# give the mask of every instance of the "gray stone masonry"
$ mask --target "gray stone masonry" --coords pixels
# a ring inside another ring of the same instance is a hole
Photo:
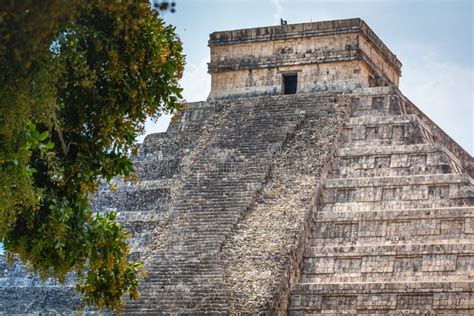
[[[271,170],[267,180],[250,209],[223,245],[223,259],[226,285],[230,292],[230,314],[261,313],[271,310],[271,306],[279,300],[275,296],[285,279],[283,275],[290,259],[289,253],[294,249],[295,240],[310,217],[310,206],[313,202],[311,198],[314,192],[323,167],[328,161],[337,131],[341,128],[350,96],[341,95],[336,98],[330,93],[310,96],[311,102],[307,104],[300,103],[305,112],[304,119],[284,145],[274,156],[270,166]]]
[[[119,189],[115,192],[103,186],[93,204],[97,211],[117,210],[120,219],[133,233],[131,244],[133,257],[143,259],[149,274],[142,284],[140,300],[127,303],[125,314],[239,314],[243,313],[294,314],[397,314],[402,313],[469,314],[473,312],[473,288],[474,228],[472,179],[466,172],[473,159],[429,120],[394,88],[386,87],[342,92],[311,93],[273,97],[256,97],[225,101],[191,103],[166,133],[149,135],[134,160],[141,180],[137,183],[114,182]],[[50,313],[67,314],[79,310],[79,299],[73,292],[73,278],[64,286],[52,281],[42,283],[18,263],[11,269],[2,264],[0,295],[0,314]]]
[[[270,26],[256,28],[214,32],[210,36],[209,45],[211,54],[208,70],[211,76],[211,90],[208,99],[227,99],[266,95],[279,95],[284,93],[282,75],[297,74],[297,92],[335,91],[350,90],[362,87],[387,86],[391,85],[398,86],[402,64],[398,59],[361,18]]]
[[[299,278],[292,286],[289,311],[289,315],[322,314],[374,314],[395,315],[402,314],[471,315],[474,311],[474,196],[473,181],[465,167],[472,163],[472,158],[454,143],[394,88],[362,89],[354,94],[350,118],[344,125],[341,135],[342,143],[335,152],[331,170],[320,195],[320,205],[314,209],[312,233],[305,248]],[[455,156],[447,147],[457,152]]]
[[[322,93],[296,96],[251,98],[230,102],[220,102],[221,108],[203,125],[201,130],[193,132],[194,146],[182,160],[189,159],[189,164],[183,164],[180,175],[171,191],[167,209],[161,217],[169,216],[166,225],[157,225],[147,261],[148,278],[143,282],[140,301],[128,303],[126,313],[230,313],[229,301],[234,284],[228,284],[228,275],[235,271],[225,265],[227,255],[221,251],[227,237],[231,235],[240,219],[256,205],[256,201],[269,179],[273,157],[282,150],[288,150],[289,141],[303,126],[305,121],[322,122],[337,117],[334,106],[339,95]],[[181,134],[191,133],[186,127],[190,112],[186,112],[179,126],[174,128]],[[275,276],[271,274],[267,277],[270,283]],[[315,133],[323,126],[313,127]],[[336,132],[328,131],[329,138]],[[174,137],[172,129],[168,137]]]
[[[321,313],[396,314],[400,312],[470,313],[473,306],[472,289],[474,216],[472,197],[472,179],[465,172],[470,156],[444,134],[433,129],[433,125],[394,88],[372,88],[348,93],[312,93],[286,96],[249,98],[230,101],[192,103],[181,115],[179,122],[171,126],[166,134],[149,134],[134,161],[141,178],[137,184],[116,182],[118,189],[115,193],[104,186],[94,201],[95,210],[118,212],[120,220],[134,233],[131,243],[133,257],[144,259],[149,275],[142,284],[140,301],[127,303],[126,314],[220,313],[265,312],[284,314],[289,303],[289,314]],[[44,284],[17,264],[12,268],[2,267],[0,295],[0,311],[7,314],[44,312],[63,313],[78,310],[79,298],[73,294],[73,281],[64,286],[51,281]]]

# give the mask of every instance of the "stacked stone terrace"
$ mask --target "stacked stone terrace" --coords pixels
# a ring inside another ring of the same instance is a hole
[[[126,303],[126,315],[251,314],[303,315],[308,314],[474,314],[474,210],[473,191],[474,159],[397,90],[402,64],[361,18],[256,28],[212,33],[210,37],[212,90],[207,101],[191,103],[176,117],[166,133],[147,135],[134,162],[141,181],[137,183],[124,183],[117,178],[117,192],[103,185],[93,203],[96,211],[117,211],[122,222],[134,234],[131,240],[132,256],[143,260],[149,275],[142,283],[140,300]],[[79,298],[73,294],[73,280],[62,286],[53,281],[42,284],[20,264],[8,269],[0,259],[0,314],[50,313],[69,314],[79,309]],[[288,91],[286,76],[292,76],[296,94],[281,95]]]
[[[306,248],[299,281],[293,285],[289,310],[291,315],[322,314],[417,314],[422,313],[454,315],[471,315],[474,311],[474,199],[473,180],[464,170],[461,162],[434,136],[435,132],[415,112],[421,113],[393,88],[371,88],[354,95],[351,117],[345,124],[340,145],[332,163],[332,172],[324,183],[320,206],[314,211],[312,235]]]

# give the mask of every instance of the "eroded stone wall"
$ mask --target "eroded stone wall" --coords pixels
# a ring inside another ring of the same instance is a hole
[[[369,76],[386,76],[393,85],[397,86],[399,85],[400,71],[398,68],[391,66],[386,56],[380,52],[378,48],[365,36],[359,36],[358,47],[360,48],[360,52],[362,60],[364,61],[361,66],[364,68],[364,72],[361,72],[360,80],[364,81],[364,86],[369,87],[370,85],[368,81]]]
[[[271,56],[276,56],[281,55],[280,59],[291,59],[298,55],[303,58],[302,54],[308,53],[307,58],[312,53],[334,51],[343,51],[355,48],[358,42],[357,34],[353,33],[349,33],[344,35],[322,35],[317,37],[295,38],[291,39],[243,43],[238,43],[230,45],[225,45],[211,46],[211,63],[222,61],[233,61],[238,62],[250,58],[267,58]],[[244,67],[244,65],[232,65],[235,67]],[[260,67],[264,68],[264,64]]]
[[[212,86],[209,98],[218,99],[262,95],[276,95],[282,93],[282,75],[288,73],[296,73],[298,77],[298,92],[308,92],[334,90],[350,90],[362,87],[392,85],[398,85],[402,65],[398,60],[368,26],[360,19],[343,20],[278,26],[213,33],[209,42],[212,57],[208,67],[211,74]]]
[[[278,95],[282,94],[282,75],[290,73],[298,76],[298,82],[297,93],[306,92],[345,90],[349,90],[362,87],[362,84],[359,78],[363,70],[361,63],[354,61],[327,63],[315,64],[317,65],[308,64],[272,67],[268,68],[246,69],[227,72],[220,72],[213,75],[210,98],[226,98],[229,96],[249,97],[259,95]]]

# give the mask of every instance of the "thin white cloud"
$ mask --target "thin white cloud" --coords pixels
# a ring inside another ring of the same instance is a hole
[[[207,72],[207,64],[209,61],[208,59],[204,59],[196,65],[192,64],[186,65],[186,69],[180,82],[183,89],[183,96],[188,102],[201,101],[206,100],[209,94],[211,86],[211,76]]]
[[[474,109],[473,86],[474,71],[472,67],[468,67],[444,61],[442,57],[434,53],[429,53],[421,57],[419,61],[409,61],[404,64],[403,69],[404,74],[400,84],[402,92],[411,100],[440,127],[464,148],[472,154],[474,153],[473,127],[474,117]]]

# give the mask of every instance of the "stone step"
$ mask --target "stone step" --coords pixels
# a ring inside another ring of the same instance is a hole
[[[369,187],[392,186],[422,185],[425,184],[458,184],[460,183],[470,185],[474,183],[473,179],[469,175],[452,173],[454,174],[427,175],[405,176],[381,177],[366,177],[358,178],[336,179],[327,179],[324,185],[324,189],[354,188]]]
[[[337,167],[333,169],[330,177],[335,178],[376,177],[401,176],[423,174],[436,174],[459,173],[463,170],[459,161],[448,151],[443,146],[435,144],[417,144],[412,145],[378,146],[374,148],[368,148],[364,147],[356,148],[342,148],[338,150],[334,162]]]
[[[473,180],[468,175],[462,174],[440,174],[438,175],[419,175],[413,176],[391,177],[357,178],[347,178],[329,179],[325,182],[322,197],[322,202],[328,205],[332,204],[367,203],[381,203],[395,201],[416,204],[430,201],[433,207],[443,206],[436,203],[441,202],[443,203],[451,200],[460,199],[469,199],[474,197],[474,187],[472,184]]]
[[[359,245],[329,246],[317,246],[309,247],[305,250],[304,255],[305,258],[332,258],[353,257],[390,256],[426,255],[439,255],[448,254],[464,256],[464,255],[468,255],[474,258],[474,234],[472,239],[463,243],[446,241],[441,243],[401,244],[387,244],[373,245],[369,244],[365,245],[357,244]]]
[[[443,153],[449,155],[451,159],[455,159],[459,163],[459,159],[457,158],[447,149],[443,145],[435,143],[427,143],[425,144],[397,145],[393,145],[379,146],[371,148],[367,147],[342,147],[338,148],[335,154],[335,157],[347,157],[370,156],[375,156],[379,155],[382,156],[386,155],[413,154]],[[440,159],[443,157],[432,157],[430,162],[434,163],[436,159]]]
[[[238,196],[226,196],[220,195],[214,196],[216,195],[208,194],[211,196],[207,196],[204,194],[200,195],[184,196],[181,198],[175,200],[177,207],[188,207],[193,208],[197,205],[204,207],[213,206],[219,203],[222,207],[229,205],[234,205],[232,206],[237,207],[241,205],[245,205],[246,200],[250,197]]]
[[[352,211],[356,212],[361,211],[371,211],[384,209],[389,210],[401,210],[418,208],[422,209],[431,208],[438,208],[459,207],[472,206],[474,202],[472,198],[458,198],[456,199],[428,200],[404,201],[397,200],[391,201],[356,202],[346,203],[326,203],[319,208],[319,211],[325,212],[336,211],[334,212],[347,211]]]
[[[311,246],[317,247],[319,245],[323,244],[329,247],[332,246],[340,246],[350,244],[357,245],[386,245],[384,244],[400,245],[426,243],[464,243],[471,242],[472,238],[470,234],[467,236],[461,232],[455,232],[451,233],[448,233],[444,235],[439,234],[433,235],[403,236],[387,238],[384,236],[354,237],[324,238],[316,238],[313,236],[309,244]],[[336,235],[339,233],[332,233],[332,235]]]
[[[434,279],[445,281],[462,281],[467,277],[474,278],[474,238],[468,242],[463,243],[418,244],[398,245],[374,245],[310,247],[304,253],[305,258],[300,282],[304,283],[335,282],[393,282],[401,280],[408,281],[430,281]]]
[[[150,304],[149,307],[140,305],[135,306],[127,307],[126,315],[177,315],[175,314],[184,315],[193,315],[194,309],[185,310],[178,313],[175,308],[171,308],[165,309],[161,308],[157,309],[152,307],[153,305]],[[228,312],[218,312],[226,309],[227,305],[224,304],[223,306],[220,306],[213,310],[209,310],[206,314],[219,315],[228,315]],[[205,308],[202,309],[205,310]]]
[[[359,211],[340,212],[317,212],[314,217],[314,226],[312,234],[311,245],[339,245],[345,243],[349,245],[380,244],[388,243],[393,244],[453,241],[474,239],[474,207],[468,207],[430,208],[423,209]]]
[[[388,209],[352,211],[343,211],[321,212],[314,213],[314,220],[316,223],[331,222],[350,222],[392,220],[410,220],[415,219],[419,220],[430,219],[470,218],[474,216],[474,206],[465,206],[461,207],[442,207],[436,208],[432,207],[428,208],[398,209]]]
[[[413,114],[401,114],[399,115],[370,116],[353,117],[349,118],[349,119],[345,124],[346,127],[362,126],[367,125],[379,125],[396,124],[400,125],[401,124],[417,122],[418,123],[423,124],[419,119],[417,115]]]
[[[289,309],[290,315],[299,315],[315,313],[322,314],[330,313],[341,314],[380,313],[385,314],[391,312],[398,315],[403,311],[409,311],[417,314],[422,313],[428,314],[446,311],[456,314],[474,310],[474,280],[469,281],[448,282],[365,282],[343,283],[298,283],[293,286]]]
[[[383,267],[377,266],[378,271],[370,272],[360,271],[356,268],[348,267],[351,261],[349,259],[336,262],[345,266],[343,271],[340,267],[334,274],[328,273],[312,273],[310,268],[303,270],[300,278],[300,282],[305,283],[325,283],[338,282],[342,283],[365,282],[398,282],[402,280],[405,282],[432,282],[433,280],[445,282],[457,282],[466,280],[466,276],[462,270],[438,271],[419,271],[421,264],[419,258],[396,258],[397,267],[392,271],[382,271]],[[412,266],[412,260],[416,260],[416,264]]]
[[[364,116],[391,115],[398,115],[403,113],[403,102],[397,95],[393,94],[375,94],[373,95],[362,95],[353,98],[351,110],[351,116],[354,117]]]
[[[352,148],[361,147],[369,147],[379,145],[404,145],[430,143],[433,137],[429,129],[420,121],[416,115],[408,115],[379,116],[367,116],[350,118],[342,132],[341,138],[343,146]]]
[[[353,187],[328,190],[324,190],[323,201],[327,203],[348,203],[371,202],[388,202],[392,201],[407,202],[413,201],[422,203],[428,200],[432,202],[432,207],[439,207],[438,202],[443,203],[458,199],[463,199],[472,200],[474,197],[474,187],[470,183],[440,182],[434,183],[424,183],[409,185],[403,185],[389,184],[377,187]]]
[[[249,168],[250,172],[246,174],[240,174],[234,173],[229,169],[215,169],[220,166],[201,164],[203,165],[194,166],[191,171],[192,173],[187,177],[185,185],[187,185],[191,188],[210,187],[214,186],[219,183],[225,186],[235,186],[236,189],[247,190],[248,188],[246,183],[241,181],[244,180],[251,183],[254,182],[260,182],[265,173],[264,170],[259,170],[256,168]],[[253,167],[253,161],[249,167]]]
[[[198,201],[192,204],[178,205],[174,205],[169,208],[171,212],[181,211],[187,213],[191,213],[197,214],[201,211],[211,211],[217,215],[225,210],[226,213],[232,216],[240,212],[248,207],[248,203],[227,203],[219,204],[218,202],[214,203],[208,203],[204,205],[200,203],[200,199]]]

